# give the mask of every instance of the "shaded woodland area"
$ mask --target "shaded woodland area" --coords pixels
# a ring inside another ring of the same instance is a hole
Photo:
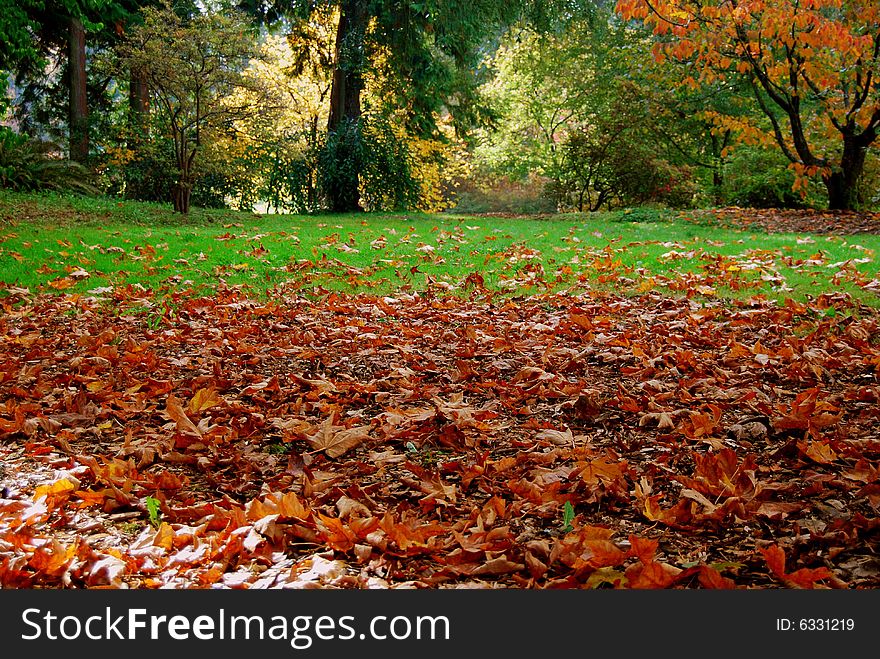
[[[3,186],[18,189],[91,186],[94,191],[127,199],[170,202],[183,213],[192,205],[300,212],[413,209],[524,213],[604,209],[651,204],[681,208],[722,205],[848,209],[869,208],[878,204],[877,126],[877,7],[869,1],[744,3],[671,1],[649,6],[644,0],[529,2],[412,2],[357,0],[334,2],[138,2],[134,0],[28,0],[12,3],[4,23],[0,65],[9,86],[2,152]]]

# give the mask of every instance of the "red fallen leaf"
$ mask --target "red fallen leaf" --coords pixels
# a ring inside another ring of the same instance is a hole
[[[347,552],[353,549],[358,539],[357,535],[340,519],[319,514],[317,517],[318,521],[318,531],[321,538],[329,546],[335,550],[343,552]]]
[[[792,573],[786,573],[785,569],[786,557],[783,549],[774,543],[766,548],[758,548],[765,560],[772,574],[788,586],[805,589],[815,589],[818,581],[836,579],[827,567],[813,568],[802,568]]]
[[[436,542],[448,533],[449,529],[442,525],[434,523],[426,523],[418,518],[402,518],[397,521],[389,511],[380,521],[380,528],[386,535],[389,541],[393,542],[401,550],[409,554],[419,554],[431,549]]]
[[[737,584],[731,579],[723,576],[715,569],[710,566],[703,565],[699,566],[698,579],[702,586],[708,589],[735,589]]]
[[[380,526],[380,521],[378,517],[372,516],[370,517],[349,519],[347,523],[352,532],[360,539],[365,539]]]
[[[176,423],[178,431],[182,433],[188,433],[202,437],[202,433],[194,423],[189,419],[180,402],[173,394],[170,394],[167,400],[166,407],[164,411],[170,419]]]
[[[852,468],[841,472],[842,476],[848,479],[861,482],[868,484],[872,483],[880,478],[880,466],[876,467],[872,466],[866,459],[860,458]]]
[[[575,325],[581,329],[589,331],[594,329],[594,326],[589,317],[585,315],[576,313],[573,310],[570,315],[570,321]]]
[[[612,567],[620,565],[625,559],[626,555],[618,546],[609,540],[596,539],[583,541],[581,548],[582,552],[573,566],[576,569],[582,565],[586,565],[593,569],[605,567]]]
[[[771,519],[783,519],[789,514],[803,510],[804,504],[796,502],[762,502],[756,511],[756,514]]]
[[[831,448],[827,442],[823,441],[811,441],[809,442],[797,442],[798,449],[807,457],[820,464],[833,464],[838,458],[838,454]]]
[[[298,496],[293,492],[287,492],[281,498],[279,502],[279,513],[283,518],[294,519],[305,521],[309,519],[311,515],[310,509],[302,503]]]
[[[635,589],[663,589],[668,588],[676,583],[683,571],[681,569],[665,563],[651,561],[647,563],[636,563],[627,568],[625,572],[628,587]]]
[[[563,538],[554,544],[549,560],[551,564],[559,562],[578,571],[591,571],[604,567],[613,567],[621,565],[628,555],[610,540],[615,531],[602,527],[587,525],[569,533]]]
[[[67,569],[77,552],[77,542],[66,546],[52,538],[47,545],[36,550],[28,562],[29,566],[42,575],[53,577],[60,577]]]
[[[804,430],[816,439],[820,438],[820,430],[838,423],[842,417],[839,408],[828,402],[819,400],[819,388],[813,388],[800,393],[790,405],[781,405],[778,410],[783,413],[783,417],[773,419],[772,423],[778,431],[793,430]]]
[[[36,501],[41,498],[45,498],[45,505],[49,511],[56,509],[65,503],[76,490],[76,486],[70,481],[65,478],[63,478],[50,484],[37,486],[33,498]]]
[[[400,481],[408,486],[425,494],[421,501],[426,504],[434,502],[447,503],[455,504],[457,497],[457,488],[456,484],[450,484],[444,481],[442,477],[438,474],[431,473],[425,470],[418,469],[416,465],[407,464],[407,468],[415,473],[419,476],[418,480],[403,476],[399,477]]]
[[[637,558],[643,563],[647,563],[652,561],[659,545],[659,541],[655,539],[642,538],[635,535],[629,535],[630,546],[629,555]]]
[[[527,568],[532,577],[536,579],[540,578],[547,572],[549,568],[545,563],[535,556],[532,552],[527,550],[524,555]]]
[[[629,472],[629,466],[627,460],[616,460],[611,456],[606,455],[589,461],[585,463],[578,463],[579,468],[583,464],[583,468],[578,474],[584,483],[591,487],[603,486],[609,490],[625,492],[629,489],[626,476]]]
[[[156,532],[151,543],[155,546],[161,547],[167,550],[171,549],[173,545],[175,533],[171,525],[165,522],[162,522],[159,528]]]
[[[80,499],[77,503],[77,507],[83,508],[86,507],[103,505],[106,499],[113,496],[113,491],[108,489],[98,491],[90,490],[78,490],[73,494]]]
[[[13,588],[31,588],[33,585],[34,574],[29,571],[11,567],[11,562],[9,557],[4,557],[0,562],[0,587],[12,589]]]
[[[678,501],[672,508],[666,509],[661,508],[659,504],[662,495],[653,495],[641,500],[641,513],[650,521],[658,521],[673,527],[688,527],[693,523],[695,503],[689,499],[683,498]]]
[[[527,567],[523,564],[508,560],[506,557],[502,556],[487,561],[481,564],[465,564],[453,566],[449,568],[453,572],[472,576],[487,575],[501,575],[513,573],[524,570]]]
[[[754,455],[746,454],[741,463],[735,450],[725,448],[720,451],[704,454],[694,453],[695,468],[693,477],[677,477],[676,479],[686,486],[711,497],[727,497],[736,496],[748,499],[756,494],[758,486],[755,474],[757,463]]]
[[[145,479],[149,487],[156,490],[178,490],[183,487],[188,480],[186,477],[182,477],[170,471],[163,471],[157,474],[152,473],[147,475]]]

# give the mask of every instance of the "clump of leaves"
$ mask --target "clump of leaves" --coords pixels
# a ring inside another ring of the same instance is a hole
[[[26,135],[17,133],[8,128],[0,127],[0,187],[17,191],[64,190],[86,193],[98,193],[91,181],[91,174],[88,169],[78,163],[64,159],[57,155],[59,150],[54,144],[33,139]]]
[[[369,587],[376,582],[348,562],[391,559],[397,568],[382,578],[390,587],[405,581],[432,588],[442,579],[529,588],[597,588],[877,587],[877,575],[862,568],[870,561],[878,442],[873,378],[880,355],[871,338],[880,334],[878,314],[843,315],[853,305],[842,295],[825,295],[808,305],[754,299],[738,305],[646,294],[640,297],[544,295],[504,302],[504,313],[484,301],[367,295],[256,301],[228,288],[180,304],[160,333],[127,309],[144,304],[144,290],[116,288],[114,313],[106,314],[106,302],[42,294],[0,317],[0,362],[22,369],[22,344],[40,359],[33,390],[44,393],[40,422],[30,418],[33,403],[13,377],[0,383],[0,394],[13,401],[0,412],[0,436],[29,438],[37,455],[52,454],[63,431],[76,449],[69,468],[17,501],[0,506],[0,586],[202,588],[214,584]],[[150,519],[131,552],[124,537],[98,539],[82,530],[140,501]],[[69,384],[71,367],[89,382],[89,393],[119,402],[129,424],[123,440],[86,393],[65,400],[52,393]],[[310,447],[281,465],[262,449],[278,441],[279,430],[292,445]],[[189,354],[237,355],[194,378]],[[114,360],[129,367],[141,386],[106,375]],[[27,466],[31,454],[7,458],[12,442],[0,442],[0,463]],[[759,542],[752,530],[757,524],[773,533],[774,546]],[[82,441],[64,425],[89,426],[95,438]],[[325,359],[319,371],[300,368],[318,355]],[[842,315],[831,323],[819,313],[831,306]],[[291,368],[279,368],[279,354],[292,354]],[[806,522],[818,530],[808,539],[801,534]],[[829,542],[845,550],[828,560]],[[805,487],[803,483],[834,483],[834,487]],[[272,561],[278,570],[254,570]],[[681,387],[682,375],[698,386]]]

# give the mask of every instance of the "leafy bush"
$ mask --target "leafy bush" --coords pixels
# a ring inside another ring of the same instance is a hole
[[[673,216],[673,212],[666,208],[645,206],[638,206],[640,207],[620,209],[614,211],[607,216],[609,220],[619,222],[644,223],[651,223],[668,222]]]
[[[782,155],[772,151],[743,146],[736,150],[724,170],[724,180],[720,190],[720,198],[723,204],[742,207],[763,208],[803,208],[824,206],[823,193],[814,182],[806,198],[793,190],[795,175]]]
[[[377,117],[371,117],[366,120],[342,123],[335,131],[329,133],[318,156],[320,183],[323,192],[328,198],[343,200],[340,194],[353,189],[360,189],[361,205],[365,210],[400,210],[417,207],[421,187],[412,172],[410,155],[404,143],[394,132],[390,124]],[[352,178],[359,181],[357,186],[351,186]]]
[[[260,183],[254,189],[254,199],[246,200],[252,203],[261,200],[267,202],[269,207],[276,210],[297,213],[313,213],[320,210],[322,202],[318,185],[318,165],[319,149],[307,146],[307,140],[295,135],[284,139],[275,140],[257,145],[249,154]]]
[[[0,127],[0,187],[7,188],[18,191],[31,191],[50,190],[89,193],[97,193],[90,171],[80,164],[58,157],[58,147],[52,143],[36,140],[5,127]]]
[[[460,214],[490,214],[537,215],[556,212],[557,208],[555,200],[547,194],[547,179],[535,176],[525,180],[518,180],[503,176],[492,176],[484,174],[473,180],[465,182],[455,192],[449,212]]]
[[[105,168],[103,173],[108,193],[121,195],[130,200],[157,202],[168,202],[179,175],[173,151],[173,143],[168,137],[160,136],[141,144],[136,152]],[[194,206],[205,208],[226,208],[231,200],[247,202],[254,191],[252,179],[246,170],[248,166],[226,152],[214,153],[215,149],[206,147],[194,170],[195,180],[193,184],[191,202]]]
[[[562,210],[592,211],[624,205],[635,205],[654,202],[676,207],[691,206],[699,188],[689,167],[671,163],[657,156],[655,147],[622,116],[602,117],[597,125],[572,132],[563,144],[563,157],[559,166],[552,172],[553,180],[548,189]]]

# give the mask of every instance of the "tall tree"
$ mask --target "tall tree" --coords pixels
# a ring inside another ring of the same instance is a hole
[[[662,40],[657,53],[697,65],[700,81],[690,77],[683,79],[686,84],[711,81],[731,75],[747,75],[758,106],[768,120],[769,132],[753,124],[749,138],[775,142],[801,177],[820,176],[825,185],[830,209],[851,209],[860,206],[860,184],[869,148],[875,144],[880,126],[880,5],[874,0],[695,0],[619,0],[618,8],[624,17],[639,19],[652,26]]]
[[[89,153],[88,111],[87,94],[86,57],[86,42],[85,29],[80,18],[72,15],[68,19],[68,53],[69,101],[69,156],[71,160],[82,163],[87,161]]]
[[[198,156],[215,131],[229,123],[263,111],[265,99],[260,97],[260,84],[244,74],[248,61],[257,55],[257,40],[243,17],[236,12],[200,12],[181,18],[168,3],[159,8],[145,8],[143,24],[133,26],[118,50],[120,69],[144,78],[173,141],[177,178],[171,195],[175,212],[189,213],[192,189],[196,179]],[[234,94],[245,89],[252,93],[247,95]]]
[[[0,46],[0,63],[14,71],[20,79],[39,73],[48,58],[62,52],[67,60],[66,80],[68,95],[68,107],[67,118],[69,138],[69,158],[83,163],[87,158],[89,149],[86,59],[86,30],[99,28],[97,16],[112,0],[24,0],[6,13],[6,27],[0,27],[0,34],[8,35],[10,41],[4,46]]]
[[[359,161],[361,135],[369,118],[365,113],[364,98],[365,80],[381,78],[387,85],[383,97],[391,107],[380,109],[386,116],[392,109],[404,111],[408,129],[419,135],[436,133],[439,112],[448,111],[459,128],[463,128],[482,115],[476,91],[479,62],[487,38],[502,25],[520,15],[531,3],[521,0],[296,0],[287,3],[270,0],[241,0],[240,6],[270,21],[285,13],[293,20],[307,20],[313,11],[335,7],[338,11],[331,105],[327,128],[327,141],[335,146],[331,158],[339,165],[333,169],[339,174],[327,192],[331,209],[342,212],[358,210],[360,206],[359,186],[365,163]]]

